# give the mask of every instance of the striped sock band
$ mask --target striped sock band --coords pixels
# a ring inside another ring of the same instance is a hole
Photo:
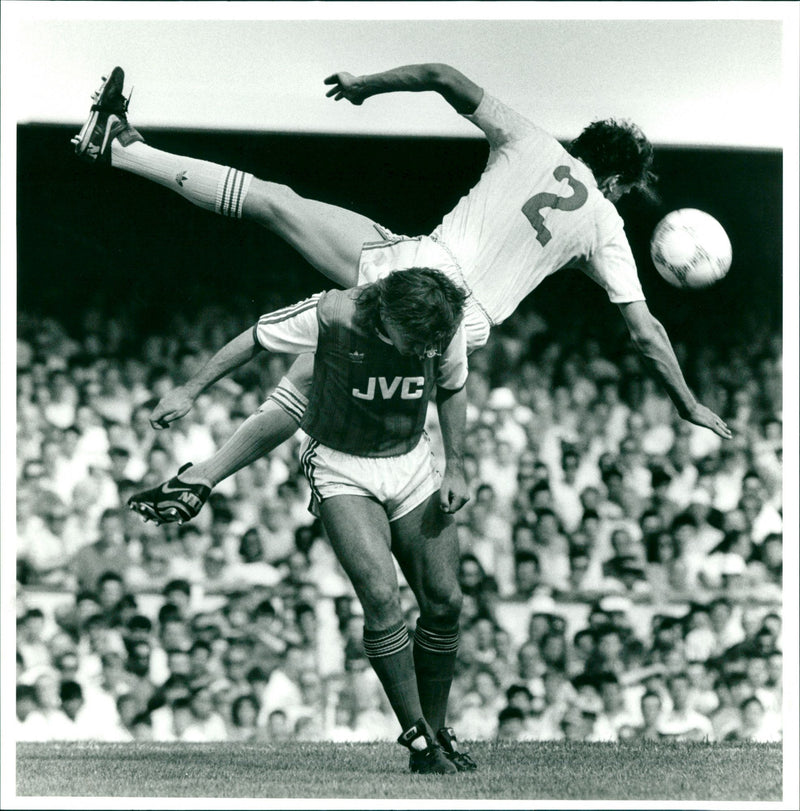
[[[240,219],[242,215],[242,206],[251,182],[254,175],[227,166],[219,181],[216,192],[215,211],[224,216]]]
[[[376,659],[390,656],[397,653],[410,646],[410,639],[407,627],[403,621],[394,627],[380,631],[372,631],[364,628],[363,647],[366,656],[370,659]]]
[[[435,631],[423,626],[418,622],[416,626],[414,637],[415,645],[427,652],[437,654],[453,654],[457,652],[459,643],[459,630],[457,625],[453,630],[443,631]]]
[[[308,398],[297,389],[287,377],[283,377],[279,382],[274,391],[266,399],[272,401],[283,410],[299,424],[302,419],[308,404]]]

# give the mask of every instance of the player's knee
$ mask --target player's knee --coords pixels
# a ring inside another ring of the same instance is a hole
[[[294,209],[302,199],[296,192],[288,186],[254,178],[251,184],[246,198],[243,205],[243,217],[257,222],[271,229],[279,230],[291,221]]]
[[[371,628],[384,628],[389,627],[401,620],[403,616],[397,589],[387,583],[370,583],[369,585],[357,590],[360,596],[366,625]]]
[[[461,612],[463,600],[463,595],[457,583],[449,585],[440,582],[434,589],[427,590],[424,601],[425,605],[421,608],[422,612],[430,622],[437,626],[446,627],[452,626],[458,622]]]

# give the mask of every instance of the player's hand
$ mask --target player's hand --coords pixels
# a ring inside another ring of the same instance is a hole
[[[453,514],[462,508],[470,499],[469,492],[464,475],[461,471],[455,472],[446,470],[443,479],[439,492],[440,498],[440,508],[444,513]]]
[[[699,403],[683,418],[696,425],[710,429],[719,436],[725,439],[731,439],[733,434],[729,427],[721,418],[708,408]]]
[[[366,98],[370,95],[361,83],[359,78],[347,72],[339,72],[328,77],[323,81],[327,85],[332,85],[332,88],[326,93],[326,97],[332,97],[337,101],[342,99],[346,99],[355,105],[361,105]]]
[[[150,416],[150,425],[157,430],[168,428],[170,424],[186,415],[193,406],[194,400],[184,387],[177,387],[165,395],[156,406]]]

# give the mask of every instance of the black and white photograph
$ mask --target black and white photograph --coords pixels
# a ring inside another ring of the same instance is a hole
[[[2,3],[1,329],[2,808],[366,808],[798,808],[798,148],[800,144],[800,4],[793,2],[21,2]]]

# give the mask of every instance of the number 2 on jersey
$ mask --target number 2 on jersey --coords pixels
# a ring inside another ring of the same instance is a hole
[[[537,239],[543,247],[551,240],[552,235],[545,225],[541,210],[548,208],[570,211],[578,210],[586,201],[588,196],[586,187],[571,176],[569,166],[557,166],[553,173],[554,178],[559,181],[566,179],[574,193],[569,197],[560,197],[554,193],[542,192],[533,196],[524,204],[522,211],[535,230]]]

